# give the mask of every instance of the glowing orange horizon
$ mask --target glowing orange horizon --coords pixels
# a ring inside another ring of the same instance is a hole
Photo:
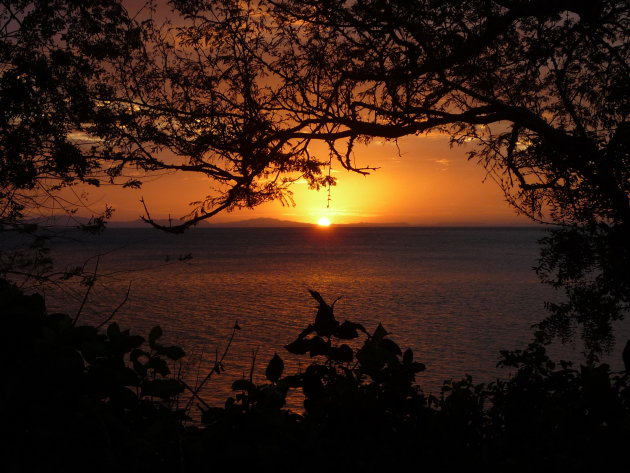
[[[528,224],[529,219],[517,215],[505,202],[505,197],[497,185],[489,179],[483,167],[467,160],[465,148],[450,148],[447,137],[431,135],[401,139],[397,143],[376,141],[355,150],[362,164],[380,168],[367,176],[347,172],[333,163],[332,176],[337,178],[338,185],[318,192],[312,190],[304,179],[295,182],[291,189],[296,206],[287,206],[279,202],[269,202],[252,209],[243,209],[217,215],[208,222],[224,223],[255,218],[270,218],[315,224],[321,228],[336,224],[367,224],[394,223],[420,225]],[[107,203],[115,209],[113,220],[126,221],[138,219],[145,212],[139,199],[144,198],[153,218],[175,218],[190,213],[188,202],[198,201],[200,195],[206,195],[209,183],[206,177],[192,174],[178,173],[150,180],[140,189],[123,189],[104,186],[100,188],[85,188],[96,212]],[[326,153],[325,147],[313,145],[313,152]]]

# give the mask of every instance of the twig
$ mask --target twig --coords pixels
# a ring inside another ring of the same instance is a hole
[[[201,365],[203,360],[204,354],[203,349],[202,349],[198,359],[196,371],[195,376],[195,385],[198,385],[199,380],[200,376]]]
[[[73,321],[73,325],[76,325],[82,311],[86,303],[93,286],[95,282],[99,264],[100,260],[100,254],[97,257],[93,274],[90,280],[89,279],[88,287],[86,291],[81,304]]]
[[[198,394],[205,384],[211,378],[213,373],[218,370],[220,366],[222,366],[223,361],[227,355],[227,354],[235,336],[237,330],[241,330],[237,322],[235,322],[232,332],[225,349],[220,359],[215,361],[213,368],[210,371],[205,377],[196,389],[193,390],[193,396],[188,402],[185,409],[187,411],[190,407],[193,401],[193,397],[198,398]]]
[[[112,320],[115,315],[124,305],[127,301],[129,297],[131,285],[131,281],[128,286],[128,288],[124,298],[120,304],[113,310],[110,316],[98,325],[95,327],[98,329],[102,327],[111,320]]]
[[[205,407],[209,409],[211,406],[199,396],[197,390],[196,390],[191,387],[184,381],[180,379],[179,380],[186,389],[190,391],[192,395],[191,399],[194,398],[201,402],[204,406]],[[186,410],[189,408],[190,402],[189,403],[186,408]]]
[[[252,362],[250,370],[249,379],[250,382],[253,383],[253,377],[256,359],[257,358],[258,348],[252,350]]]

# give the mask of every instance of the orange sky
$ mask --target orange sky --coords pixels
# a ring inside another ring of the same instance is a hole
[[[355,149],[357,164],[381,167],[369,176],[363,176],[333,167],[333,174],[338,180],[338,185],[332,188],[332,203],[327,210],[327,192],[309,190],[304,182],[293,185],[295,207],[283,206],[278,202],[267,203],[254,209],[220,214],[209,221],[222,222],[264,217],[315,223],[322,217],[328,217],[333,223],[389,223],[393,222],[422,225],[529,224],[529,219],[518,215],[509,207],[496,183],[489,178],[484,182],[485,170],[478,164],[466,160],[466,147],[450,148],[447,137],[440,134],[400,139],[397,147],[393,142],[377,142]],[[99,210],[106,203],[116,208],[113,220],[135,220],[144,212],[139,198],[144,197],[153,218],[181,217],[189,211],[189,203],[204,197],[209,192],[207,179],[201,176],[174,174],[153,179],[138,190],[103,187],[98,189],[90,188],[89,199],[93,202],[92,209]]]
[[[327,190],[310,191],[305,183],[297,183],[292,187],[296,206],[283,206],[278,202],[267,203],[252,210],[242,210],[216,215],[209,222],[223,222],[265,217],[303,222],[316,223],[321,217],[328,217],[332,223],[405,223],[415,225],[513,225],[532,223],[525,217],[519,216],[509,207],[496,183],[487,177],[483,167],[467,160],[465,147],[450,148],[446,135],[431,134],[404,138],[397,143],[376,141],[368,146],[355,146],[356,165],[367,165],[381,168],[368,176],[348,172],[333,164],[333,174],[337,179],[337,186],[333,187],[330,208],[327,208]],[[190,202],[202,199],[211,192],[211,184],[205,177],[179,173],[152,179],[139,190],[104,186],[100,188],[89,187],[89,201],[94,212],[101,211],[107,203],[116,209],[112,220],[122,221],[135,220],[145,213],[140,200],[143,196],[154,219],[178,218],[191,211]],[[163,4],[158,4],[157,17],[171,18],[170,8]],[[127,0],[126,4],[135,12],[144,2],[140,0]],[[319,156],[329,156],[323,144]]]

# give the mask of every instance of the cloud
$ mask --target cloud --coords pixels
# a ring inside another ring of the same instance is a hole
[[[441,166],[440,170],[443,171],[447,171],[450,165],[451,161],[447,159],[444,158],[436,160],[433,161]]]
[[[85,144],[94,144],[98,143],[102,141],[100,138],[96,137],[85,132],[73,132],[68,134],[68,139],[78,145]]]

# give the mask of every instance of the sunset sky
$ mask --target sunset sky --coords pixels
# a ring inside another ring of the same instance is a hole
[[[368,166],[380,168],[367,176],[346,171],[333,162],[332,175],[337,178],[337,186],[332,187],[330,207],[327,207],[328,190],[311,191],[303,180],[292,186],[296,206],[284,206],[279,202],[270,202],[259,206],[252,210],[239,210],[214,216],[209,222],[226,222],[257,218],[271,218],[311,223],[327,217],[333,224],[364,223],[402,223],[414,225],[520,225],[532,223],[525,217],[519,216],[508,205],[499,187],[487,174],[481,165],[467,160],[466,146],[450,148],[448,137],[437,133],[400,139],[398,143],[378,141],[355,148],[355,158],[358,166]],[[88,191],[86,201],[91,203],[89,210],[79,212],[84,215],[101,212],[106,203],[114,208],[113,221],[137,220],[145,212],[139,199],[144,198],[153,219],[181,218],[191,211],[190,202],[202,200],[211,192],[213,183],[201,174],[174,173],[152,178],[146,181],[141,189],[123,189],[111,186],[81,188],[79,192]],[[316,146],[309,150],[321,160],[327,160],[328,152],[322,143],[319,150]],[[155,14],[157,18],[169,18],[172,14],[166,5],[160,4]],[[134,11],[142,11],[144,2],[130,0],[124,3]]]
[[[447,136],[434,135],[403,138],[398,143],[377,141],[367,146],[357,147],[355,154],[358,163],[381,168],[365,176],[343,170],[338,163],[332,172],[339,182],[331,191],[332,202],[327,210],[327,190],[311,191],[303,181],[293,185],[295,206],[284,206],[278,202],[264,204],[252,210],[240,210],[217,215],[209,222],[224,222],[263,217],[313,223],[326,216],[333,224],[360,223],[405,223],[415,225],[510,225],[531,223],[527,218],[518,215],[508,206],[500,189],[479,164],[467,160],[466,147],[450,147]],[[144,197],[153,218],[179,218],[190,211],[189,203],[203,198],[209,191],[209,180],[199,175],[172,174],[151,179],[139,190],[104,187],[97,189],[89,187],[89,199],[95,212],[106,203],[115,208],[114,221],[136,220],[144,212],[139,198]],[[323,147],[319,155],[327,155]]]

